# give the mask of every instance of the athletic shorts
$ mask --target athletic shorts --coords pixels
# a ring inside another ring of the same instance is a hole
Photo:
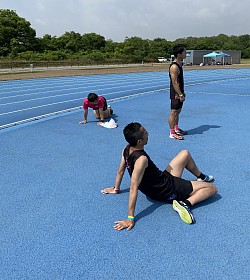
[[[105,102],[103,109],[103,111],[106,111],[107,109],[107,103]],[[99,108],[95,109],[92,110],[97,111],[99,112]]]
[[[177,110],[182,108],[183,104],[184,103],[179,100],[181,99],[171,99],[171,109]]]
[[[186,180],[178,177],[174,177],[174,182],[175,188],[174,192],[175,198],[173,199],[181,200],[183,201],[184,200],[191,196],[189,195],[192,193],[193,189],[191,181]]]

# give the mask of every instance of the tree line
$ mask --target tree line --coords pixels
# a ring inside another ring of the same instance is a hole
[[[187,49],[198,50],[241,50],[242,58],[250,58],[250,35],[248,34],[237,36],[228,36],[224,34],[211,37],[194,37],[180,38],[174,41],[169,41],[164,38],[158,38],[151,40],[138,37],[126,37],[123,42],[115,42],[111,40],[107,40],[101,35],[94,33],[79,34],[73,31],[67,32],[58,37],[47,34],[40,38],[36,38],[36,32],[31,26],[30,22],[19,16],[15,11],[0,9],[0,54],[1,60],[43,61],[59,61],[70,60],[75,61],[80,60],[85,62],[86,64],[95,62],[102,63],[125,63],[152,62],[157,61],[157,57],[164,57],[169,58],[172,53],[172,47],[176,44],[181,43],[186,45]]]

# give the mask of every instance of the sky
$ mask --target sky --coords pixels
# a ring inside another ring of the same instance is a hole
[[[86,33],[95,33],[103,36],[106,40],[110,39],[115,42],[123,42],[126,37],[130,38],[135,36],[145,39],[150,39],[163,38],[169,41],[173,41],[179,38],[192,37],[206,37],[216,36],[220,34],[233,35],[239,36],[245,34],[250,34],[250,22],[249,18],[250,4],[250,0],[188,0],[98,0],[4,0],[0,0],[0,9],[8,9],[15,10],[18,16],[25,18],[36,31],[37,37],[42,37],[46,34],[58,37],[62,35],[66,32],[74,31],[82,35]]]

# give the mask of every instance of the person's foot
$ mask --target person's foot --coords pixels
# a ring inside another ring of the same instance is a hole
[[[102,190],[101,191],[102,194],[118,194],[120,191],[120,189],[115,189],[115,187],[109,187],[111,188],[106,188]]]
[[[180,217],[185,223],[190,224],[194,223],[195,221],[195,220],[192,214],[190,209],[185,203],[181,201],[173,200],[173,209],[178,213]]]
[[[214,177],[211,175],[205,175],[205,178],[204,179],[198,178],[197,181],[204,182],[209,182],[210,183],[214,181]]]
[[[185,131],[179,128],[179,129],[175,131],[176,134],[182,136],[183,135],[187,135],[187,131]]]
[[[176,134],[178,133],[170,133],[169,137],[173,139],[180,140],[184,140],[184,137],[181,135]]]
[[[113,114],[113,110],[109,104],[108,106],[110,113],[111,116]]]

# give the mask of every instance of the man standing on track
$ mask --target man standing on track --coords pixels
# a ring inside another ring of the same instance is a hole
[[[181,64],[182,60],[186,58],[186,47],[183,45],[177,45],[173,47],[173,54],[175,58],[171,64],[169,68],[170,86],[171,111],[168,119],[170,130],[170,136],[168,137],[178,140],[182,140],[184,139],[183,135],[187,134],[187,132],[180,129],[178,125],[179,121],[179,115],[186,97],[184,90],[184,83],[183,70]]]

